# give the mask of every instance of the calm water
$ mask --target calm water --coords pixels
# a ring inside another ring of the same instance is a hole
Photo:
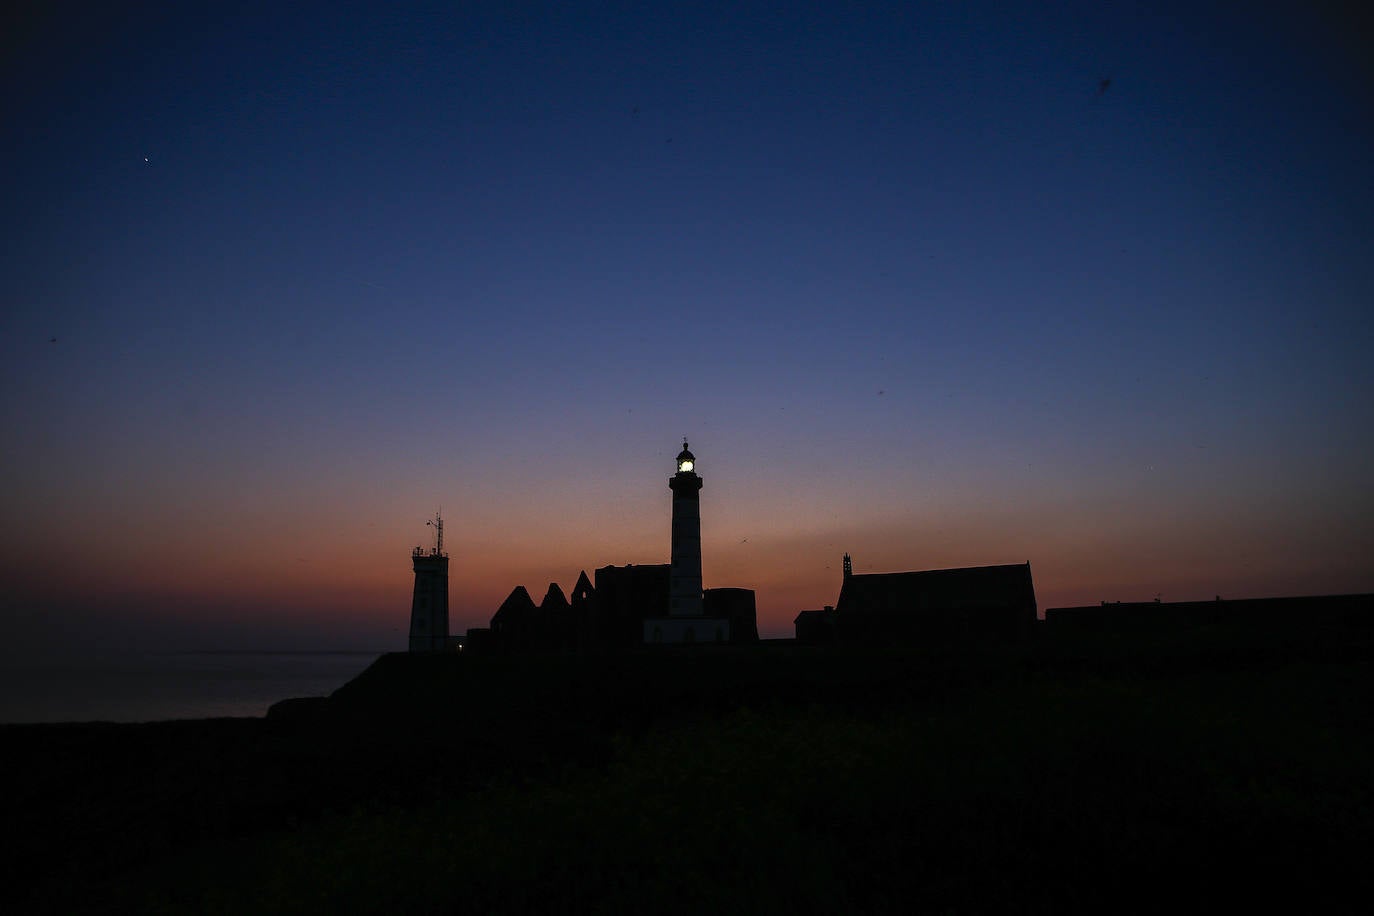
[[[169,719],[264,715],[271,704],[289,697],[326,696],[368,667],[381,653],[367,652],[298,653],[241,652],[218,653],[191,652],[183,653],[144,653],[55,661],[34,661],[0,668],[0,723],[91,721],[137,722]]]

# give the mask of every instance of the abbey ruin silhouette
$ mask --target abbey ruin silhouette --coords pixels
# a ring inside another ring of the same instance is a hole
[[[494,614],[488,628],[469,628],[463,643],[467,650],[508,651],[571,648],[606,648],[638,645],[737,644],[758,642],[754,591],[745,587],[703,588],[702,576],[700,495],[703,485],[695,457],[685,440],[668,483],[672,494],[669,562],[665,564],[606,566],[595,569],[593,578],[581,572],[569,598],[556,583],[551,583],[537,606],[524,585],[516,586]]]

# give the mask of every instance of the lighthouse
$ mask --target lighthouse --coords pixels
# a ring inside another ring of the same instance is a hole
[[[697,462],[684,439],[683,448],[676,459],[677,471],[669,480],[672,498],[670,584],[669,617],[700,617],[703,613],[700,506],[699,494],[703,484],[695,469]]]
[[[414,582],[409,637],[409,651],[414,652],[440,651],[449,648],[448,599],[448,573],[449,559],[443,548],[443,519],[437,512],[435,518],[426,523],[435,529],[435,544],[427,553],[418,545],[412,552]]]
[[[697,460],[684,440],[682,450],[676,458],[676,473],[668,480],[672,494],[671,543],[666,616],[647,616],[643,619],[645,644],[725,643],[731,638],[731,620],[715,612],[708,618],[702,580],[701,525],[699,495],[703,482],[696,469]]]

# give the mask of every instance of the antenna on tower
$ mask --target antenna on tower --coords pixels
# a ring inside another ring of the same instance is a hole
[[[443,556],[443,522],[440,510],[436,512],[435,518],[431,520],[427,520],[426,525],[435,528],[436,544],[432,551],[432,555],[439,556]]]

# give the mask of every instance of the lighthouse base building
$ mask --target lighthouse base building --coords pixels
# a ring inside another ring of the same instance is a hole
[[[689,644],[706,642],[713,643],[725,643],[730,641],[730,620],[721,618],[708,618],[703,615],[697,618],[685,617],[647,618],[644,622],[644,642],[648,644]]]
[[[753,590],[741,588],[705,589],[703,596],[703,614],[697,617],[677,616],[645,618],[643,626],[643,641],[647,644],[740,643],[758,642],[755,594]]]

